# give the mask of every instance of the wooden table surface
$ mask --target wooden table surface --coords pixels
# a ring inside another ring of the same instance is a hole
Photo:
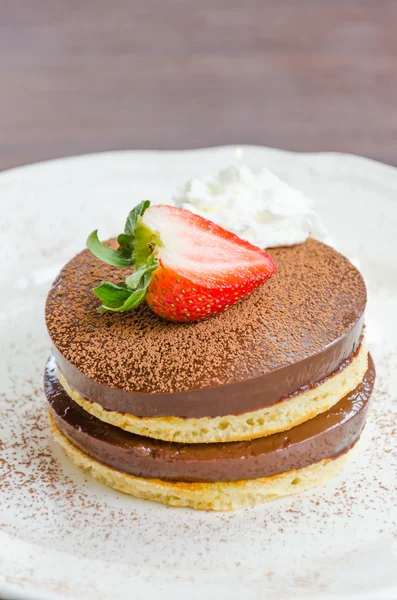
[[[329,150],[356,153],[397,165],[397,0],[0,0],[0,169],[66,155],[113,149],[140,148],[177,149],[236,143],[251,143],[305,151]]]

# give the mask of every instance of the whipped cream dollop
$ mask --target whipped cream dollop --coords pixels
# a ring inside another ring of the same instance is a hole
[[[235,233],[244,239],[262,248],[281,246],[287,246],[304,242],[310,235],[326,243],[332,244],[332,240],[317,214],[312,207],[312,202],[301,192],[282,181],[273,173],[265,168],[255,173],[246,166],[229,166],[214,174],[191,179],[177,191],[173,199],[174,204],[204,217]]]

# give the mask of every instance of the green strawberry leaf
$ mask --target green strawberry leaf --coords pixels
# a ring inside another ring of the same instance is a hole
[[[150,278],[145,280],[145,285],[134,290],[105,282],[102,282],[98,287],[93,290],[96,295],[101,299],[103,303],[98,309],[100,313],[108,311],[117,312],[122,312],[133,309],[140,305],[143,301],[146,295],[147,287],[150,282]]]
[[[115,284],[108,282],[102,282],[100,285],[93,289],[94,294],[102,300],[103,304],[109,307],[113,308],[117,308],[123,305],[126,300],[130,297],[131,293],[131,289],[123,283],[121,284]]]
[[[134,246],[134,237],[123,233],[118,236],[117,240],[119,244],[118,252],[123,258],[130,259],[134,262],[133,258]]]
[[[135,231],[139,217],[143,215],[146,210],[150,205],[150,200],[145,200],[138,204],[135,208],[131,210],[128,216],[125,224],[124,233],[130,236],[134,236]]]
[[[133,263],[132,256],[124,256],[119,250],[115,250],[108,247],[101,243],[98,238],[97,229],[90,234],[87,240],[87,247],[94,256],[104,262],[111,265],[124,268],[132,265]]]
[[[112,305],[104,303],[98,308],[98,312],[102,313],[107,312],[123,312],[134,309],[142,303],[145,297],[146,293],[146,287],[145,289],[131,290],[129,291],[129,295],[123,303],[118,305],[111,303]]]
[[[115,284],[107,282],[103,282],[92,291],[102,300],[102,304],[98,309],[101,314],[107,311],[118,312],[122,312],[133,309],[143,302],[146,292],[151,280],[151,274],[158,266],[154,253],[149,258],[146,265],[126,278],[125,282]]]
[[[98,310],[101,314],[107,311],[122,312],[136,308],[144,299],[151,280],[152,273],[158,268],[158,262],[153,251],[155,236],[140,223],[139,227],[144,233],[143,239],[139,239],[139,262],[136,256],[136,233],[139,219],[150,205],[150,201],[146,200],[137,205],[128,215],[124,230],[117,238],[119,246],[117,250],[109,248],[100,242],[96,231],[92,232],[87,240],[87,246],[93,255],[104,262],[113,266],[122,267],[136,266],[136,270],[126,278],[124,282],[116,284],[108,282],[103,282],[92,290],[102,303]],[[138,237],[142,237],[141,233]]]
[[[154,253],[152,253],[148,258],[145,264],[138,269],[133,273],[131,275],[127,276],[125,282],[129,288],[135,289],[141,284],[141,280],[145,278],[145,276],[149,275],[159,266]]]

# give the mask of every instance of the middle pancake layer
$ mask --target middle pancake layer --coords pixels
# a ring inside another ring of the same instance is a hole
[[[135,434],[160,440],[183,443],[208,443],[251,440],[288,430],[328,410],[336,404],[347,394],[356,388],[362,380],[368,368],[368,353],[363,341],[355,354],[341,364],[337,371],[313,387],[300,392],[284,400],[260,410],[238,415],[196,418],[162,417],[146,418],[104,409],[100,404],[88,400],[71,388],[62,374],[58,370],[58,379],[69,396],[87,412],[105,422]],[[50,365],[55,368],[53,357]]]

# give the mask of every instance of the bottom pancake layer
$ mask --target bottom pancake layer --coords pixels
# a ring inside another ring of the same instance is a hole
[[[293,470],[268,477],[230,482],[196,483],[169,482],[158,479],[147,479],[133,476],[104,465],[88,456],[75,447],[59,430],[50,412],[50,423],[53,436],[74,464],[86,471],[100,482],[110,487],[138,498],[150,500],[177,507],[186,507],[204,510],[224,511],[237,509],[251,506],[285,496],[298,493],[317,486],[339,471],[343,465],[350,451],[334,459],[324,459],[301,469]]]

